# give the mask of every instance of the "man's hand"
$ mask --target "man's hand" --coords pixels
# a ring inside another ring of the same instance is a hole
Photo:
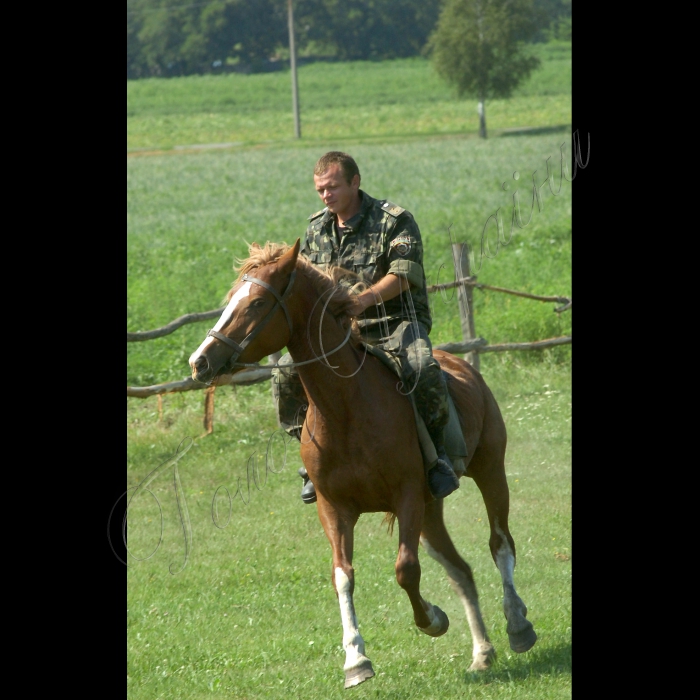
[[[362,314],[367,307],[360,299],[361,295],[357,295],[354,300],[354,306],[350,307],[348,312],[350,316],[355,317],[362,315]]]
[[[392,273],[391,272],[374,285],[360,294],[355,299],[355,304],[350,310],[350,315],[355,316],[359,316],[368,308],[373,305],[377,304],[381,301],[389,301],[397,296],[403,291],[407,290],[410,286],[407,280]]]

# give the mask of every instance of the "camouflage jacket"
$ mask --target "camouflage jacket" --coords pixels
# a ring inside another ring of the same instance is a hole
[[[374,284],[390,273],[405,276],[411,285],[410,289],[384,303],[385,316],[380,319],[381,307],[372,305],[365,312],[364,320],[357,320],[369,330],[383,320],[389,322],[412,319],[410,295],[417,320],[430,332],[432,324],[423,265],[423,249],[419,228],[410,212],[386,200],[376,200],[360,190],[362,201],[360,211],[345,223],[341,236],[337,232],[334,215],[325,208],[309,217],[309,224],[301,252],[311,263],[325,270],[332,264],[357,273],[368,284]]]

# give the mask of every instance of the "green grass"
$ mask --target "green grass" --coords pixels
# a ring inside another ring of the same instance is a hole
[[[457,100],[453,91],[436,74],[427,59],[413,58],[380,62],[316,63],[300,67],[298,71],[302,133],[303,140],[312,142],[332,138],[367,138],[478,132],[476,100]],[[164,149],[193,144],[228,143],[246,144],[293,140],[294,132],[289,71],[275,73],[246,75],[235,74],[127,81],[127,150]],[[487,101],[487,127],[493,131],[518,127],[544,127],[571,123],[571,44],[548,44],[532,47],[542,60],[541,68],[519,87],[511,99]]]
[[[248,506],[235,497],[228,526],[219,530],[212,522],[211,503],[218,486],[226,487],[233,496],[240,481],[247,498],[246,465],[251,454],[263,455],[275,426],[268,385],[217,391],[215,432],[201,439],[201,394],[165,396],[161,421],[155,399],[128,401],[128,485],[133,486],[172,455],[183,438],[193,436],[196,442],[178,464],[192,529],[191,548],[183,570],[172,576],[185,563],[182,532],[172,486],[172,468],[165,470],[149,485],[164,513],[164,541],[150,560],[132,563],[128,573],[128,697],[132,700],[163,698],[285,698],[298,693],[310,698],[344,698],[342,636],[339,612],[330,579],[330,549],[313,506],[305,506],[299,498],[298,449],[291,450],[286,464],[282,462],[279,442],[274,442],[275,470],[257,490],[253,484]],[[485,510],[476,486],[469,478],[446,502],[446,520],[456,545],[473,568],[486,625],[499,656],[496,666],[485,674],[468,674],[472,643],[464,613],[441,568],[423,553],[422,594],[445,610],[451,621],[449,633],[435,640],[416,631],[407,597],[394,579],[397,535],[387,535],[379,514],[363,515],[356,529],[356,610],[377,676],[351,692],[359,697],[404,698],[466,697],[546,700],[571,697],[571,684],[570,369],[560,364],[522,365],[494,362],[486,375],[500,403],[510,433],[506,464],[511,494],[511,527],[518,551],[516,583],[540,638],[534,649],[522,656],[510,652],[505,631],[500,578],[490,556]],[[159,541],[159,509],[148,494],[135,501],[129,516],[129,544],[135,556],[146,557]],[[224,490],[219,490],[219,517],[224,524],[228,508]]]
[[[310,180],[315,160],[327,149],[348,146],[341,140],[320,147],[288,148],[277,146],[237,151],[127,159],[127,331],[154,329],[186,313],[217,308],[234,278],[233,259],[247,255],[246,242],[284,241],[290,243],[304,235],[308,215],[321,207]],[[528,219],[532,195],[531,173],[537,169],[537,184],[545,181],[547,156],[555,173],[555,193],[558,185],[560,143],[570,145],[566,131],[549,134],[480,140],[456,138],[370,145],[358,144],[350,147],[360,166],[366,191],[376,197],[387,197],[414,213],[425,241],[425,269],[429,284],[451,280],[450,229],[455,241],[468,241],[476,255],[474,271],[483,283],[544,295],[571,295],[571,183],[564,181],[556,198],[546,186],[542,191],[542,211],[535,205],[529,226],[516,230],[509,244],[496,250],[493,229],[489,229],[491,258],[480,258],[480,243],[486,219],[501,207],[508,238],[513,195],[517,186],[525,223]],[[491,343],[534,341],[571,332],[571,312],[557,316],[553,305],[475,289],[474,298],[476,332]],[[127,384],[140,385],[181,379],[188,374],[187,358],[200,343],[208,326],[201,323],[188,325],[169,336],[144,343],[128,343]],[[453,341],[461,337],[456,297],[449,293],[432,297],[434,328],[431,336],[435,344]],[[559,358],[569,357],[567,347],[553,351]],[[539,361],[540,355],[531,352],[526,361]],[[516,170],[523,174],[516,184],[511,175]],[[502,190],[502,182],[510,182],[509,191]]]
[[[343,690],[342,626],[330,579],[331,552],[314,508],[301,503],[298,449],[291,449],[284,463],[279,434],[272,442],[275,470],[248,491],[246,474],[255,453],[261,466],[276,425],[269,384],[216,390],[214,433],[202,438],[202,392],[163,396],[161,415],[157,398],[127,400],[127,484],[133,488],[163,464],[148,489],[135,498],[129,514],[129,545],[133,554],[127,576],[127,679],[129,700],[224,698],[384,698],[463,698],[552,700],[571,696],[571,346],[545,351],[481,355],[481,370],[500,404],[509,434],[506,467],[511,494],[511,529],[518,549],[516,584],[540,639],[525,656],[511,653],[505,631],[500,578],[489,553],[485,509],[475,484],[467,478],[446,503],[446,521],[458,549],[473,567],[485,621],[499,656],[491,672],[470,675],[471,640],[464,614],[439,565],[422,555],[422,593],[449,614],[449,633],[435,640],[416,631],[407,598],[394,579],[397,537],[387,535],[379,514],[363,515],[356,529],[356,609],[377,677],[348,692]],[[127,331],[154,329],[183,314],[218,307],[235,276],[231,265],[247,253],[247,242],[292,241],[304,234],[308,215],[320,208],[310,177],[316,159],[327,149],[349,150],[357,158],[367,193],[392,200],[414,212],[425,242],[425,268],[429,283],[451,279],[449,227],[455,241],[467,241],[476,255],[473,268],[482,283],[548,295],[571,296],[571,183],[563,182],[558,197],[543,188],[541,212],[535,204],[531,222],[500,248],[489,232],[491,258],[478,256],[486,219],[500,208],[508,234],[513,193],[518,190],[525,222],[529,216],[533,170],[539,185],[545,180],[547,157],[558,184],[560,144],[572,153],[567,129],[477,140],[474,104],[454,100],[421,59],[373,64],[313,64],[301,70],[304,140],[292,142],[288,75],[224,76],[142,81],[127,84],[129,148],[239,140],[257,144],[227,150],[127,158]],[[553,304],[474,290],[476,331],[491,343],[529,341],[571,333],[571,311],[556,316]],[[570,122],[570,45],[546,45],[544,65],[504,108],[502,124],[543,127]],[[188,375],[187,359],[211,324],[197,322],[155,341],[127,344],[127,385],[142,385],[179,379]],[[432,297],[435,345],[461,338],[457,300],[450,294]],[[187,437],[194,442],[177,464],[191,526],[187,557],[169,460]],[[227,517],[226,487],[234,497],[229,524],[221,530],[211,520],[215,492],[221,526]],[[345,114],[330,98],[342,84],[354,102]],[[498,104],[486,104],[492,135]],[[563,106],[561,116],[551,110],[557,99]],[[382,108],[357,107],[379,101]]]

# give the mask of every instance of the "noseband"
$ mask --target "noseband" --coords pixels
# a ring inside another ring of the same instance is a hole
[[[247,347],[264,328],[274,315],[279,307],[281,307],[286,317],[289,327],[291,336],[293,326],[291,316],[285,302],[291,292],[296,274],[296,269],[292,271],[288,285],[283,294],[281,295],[272,287],[264,281],[249,276],[245,273],[242,279],[243,282],[251,282],[263,287],[271,293],[277,300],[274,306],[262,320],[244,339],[240,344],[237,343],[221,333],[212,329],[208,331],[206,338],[210,336],[223,342],[233,348],[234,352],[227,362],[229,366],[233,367],[237,360]]]

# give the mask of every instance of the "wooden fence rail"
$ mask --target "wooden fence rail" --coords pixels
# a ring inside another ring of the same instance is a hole
[[[536,295],[477,282],[477,277],[470,275],[467,243],[454,243],[452,249],[455,273],[458,279],[448,283],[431,285],[426,288],[429,293],[443,292],[449,289],[457,288],[463,339],[459,342],[445,343],[433,347],[454,354],[462,354],[476,369],[480,369],[479,355],[486,352],[497,352],[527,350],[537,350],[572,343],[571,335],[531,342],[489,345],[487,340],[476,336],[474,324],[472,292],[473,288],[504,293],[544,302],[553,302],[563,305],[553,310],[559,314],[572,308],[572,301],[569,297]],[[228,385],[248,385],[270,380],[272,370],[264,365],[232,374],[223,374],[209,385],[198,382],[188,377],[180,381],[170,382],[143,387],[127,387],[127,397],[144,398],[157,395],[160,409],[162,394],[199,390],[205,390],[204,423],[207,435],[213,431],[214,394],[216,387]],[[225,307],[203,312],[186,314],[159,328],[148,331],[127,332],[127,342],[147,341],[168,335],[187,324],[217,318],[221,315]],[[279,352],[269,358],[271,365],[279,358]]]
[[[560,308],[554,309],[555,312],[560,313],[571,308],[572,301],[569,297],[553,296],[541,296],[475,282],[477,277],[466,277],[453,282],[428,286],[426,290],[430,293],[442,291],[461,286],[501,292],[545,302],[552,302],[565,304]],[[198,313],[188,313],[159,328],[148,331],[127,332],[127,342],[134,342],[145,341],[169,335],[184,325],[191,323],[207,320],[219,317],[226,307],[222,306],[220,308]]]
[[[561,303],[570,306],[572,300],[568,297],[556,296],[547,296],[535,295],[528,293],[476,282],[477,277],[467,277],[449,283],[432,285],[426,288],[430,293],[434,292],[441,291],[460,286],[467,286],[485,290],[497,291],[540,301]],[[555,312],[560,312],[565,309],[555,309]]]
[[[542,349],[572,343],[572,336],[563,336],[534,342],[488,345],[485,339],[479,338],[466,342],[446,343],[435,346],[435,348],[454,354],[473,352],[479,353]],[[143,387],[127,387],[127,397],[146,398],[154,395],[206,389],[211,386],[194,380],[188,377],[182,380]],[[263,365],[257,367],[243,370],[233,375],[229,374],[220,375],[216,380],[215,386],[234,385],[249,385],[262,382],[270,379],[272,370]]]
[[[155,395],[167,393],[175,393],[196,390],[207,389],[210,385],[195,381],[190,376],[182,380],[143,387],[127,387],[127,397],[146,398]],[[221,374],[211,386],[236,385],[248,385],[265,381],[271,378],[271,370],[263,365],[258,368],[245,369],[233,375]]]
[[[225,307],[221,308],[199,313],[194,313],[186,314],[176,319],[160,328],[149,331],[127,332],[127,342],[134,342],[150,340],[170,334],[184,325],[190,323],[202,321],[219,317],[223,311]]]

